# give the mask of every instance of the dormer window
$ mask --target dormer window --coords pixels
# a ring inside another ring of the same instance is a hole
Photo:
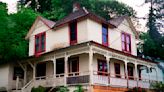
[[[72,21],[69,25],[70,33],[70,45],[75,45],[73,44],[77,43],[77,22],[75,20],[73,23]]]
[[[45,51],[45,39],[46,33],[44,32],[42,33],[38,33],[40,34],[35,35],[35,53],[40,53]]]
[[[108,26],[106,25],[102,25],[102,43],[104,46],[108,46]]]
[[[131,53],[131,39],[130,34],[124,33],[123,32],[121,37],[122,43],[122,51],[126,52]]]

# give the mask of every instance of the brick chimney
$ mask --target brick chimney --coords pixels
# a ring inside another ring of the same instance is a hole
[[[78,11],[80,8],[80,4],[76,2],[76,3],[73,4],[73,12]]]

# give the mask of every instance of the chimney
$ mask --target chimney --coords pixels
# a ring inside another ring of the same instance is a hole
[[[73,12],[78,11],[80,8],[80,4],[76,2],[76,3],[73,4]]]

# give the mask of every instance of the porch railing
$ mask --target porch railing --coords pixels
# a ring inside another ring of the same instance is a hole
[[[68,77],[66,78],[67,82],[66,80],[68,86],[69,85],[76,85],[80,84],[80,85],[84,84],[88,84],[89,82],[89,77],[90,79],[89,74],[89,72],[88,71],[86,72],[74,72],[68,73]]]
[[[128,77],[127,79],[125,75],[115,74],[108,73],[106,72],[94,71],[93,74],[93,84],[106,85],[108,85],[118,87],[126,87],[130,88],[137,87],[145,88],[149,88],[151,83],[155,81],[156,80],[152,80],[144,78],[137,79],[135,76],[128,76]]]

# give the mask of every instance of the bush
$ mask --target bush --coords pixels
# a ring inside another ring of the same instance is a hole
[[[69,92],[69,89],[68,88],[64,86],[59,86],[61,87],[57,87],[57,91],[55,92]]]
[[[133,87],[135,88],[130,89],[127,91],[125,92],[146,92],[146,90],[142,88],[138,87]]]
[[[160,82],[155,82],[150,84],[152,85],[150,87],[156,91],[154,92],[164,92],[164,83]]]
[[[45,92],[46,90],[44,87],[40,86],[36,88],[34,86],[31,91],[32,92]]]
[[[78,85],[76,90],[73,92],[84,92],[84,90],[81,85]]]

